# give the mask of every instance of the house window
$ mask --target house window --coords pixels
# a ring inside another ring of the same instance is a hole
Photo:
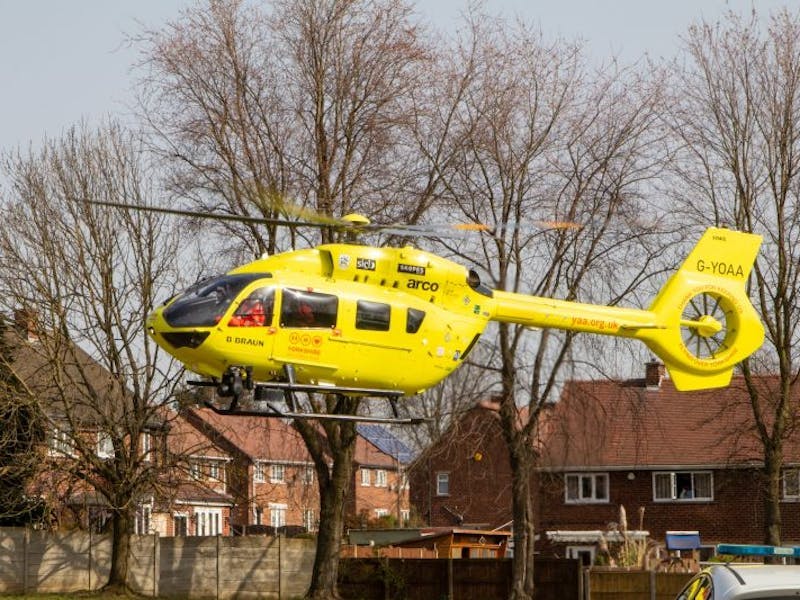
[[[281,464],[271,464],[270,467],[270,483],[284,483],[285,479],[285,466]]]
[[[211,462],[209,465],[209,478],[219,481],[220,475],[220,470],[218,462]]]
[[[389,511],[387,509],[381,508],[377,508],[379,509],[375,509],[375,514],[376,518],[380,518],[385,517],[389,515]]]
[[[173,522],[174,536],[179,537],[184,537],[188,535],[188,517],[184,514],[175,514],[173,518]]]
[[[134,533],[140,535],[151,533],[151,528],[152,504],[141,504],[137,506],[134,525]]]
[[[678,501],[713,500],[713,486],[712,473],[708,471],[662,472],[653,474],[653,485],[654,501]]]
[[[573,473],[565,475],[565,501],[567,504],[580,503],[597,503],[608,502],[609,498],[609,486],[607,473]]]
[[[195,535],[200,536],[212,536],[221,534],[221,509],[200,509],[195,511]]]
[[[148,432],[142,433],[140,438],[141,442],[142,456],[144,461],[151,461],[152,439],[152,435]]]
[[[303,469],[302,482],[307,485],[310,485],[314,483],[314,477],[315,473],[314,468],[310,466],[307,466]]]
[[[189,467],[190,471],[190,475],[192,479],[199,480],[201,476],[201,467],[200,463],[196,461],[191,461]]]
[[[305,509],[303,512],[303,525],[307,532],[313,532],[317,530],[317,523],[314,509]]]
[[[438,472],[436,475],[436,496],[449,496],[449,489],[450,485],[449,478],[449,472]]]
[[[257,461],[254,465],[254,470],[253,479],[255,483],[264,483],[266,479],[265,478],[265,464]]]
[[[387,487],[387,474],[385,470],[376,470],[375,475],[375,487]]]
[[[109,459],[114,457],[114,449],[113,442],[110,435],[104,432],[98,432],[96,452],[97,456],[102,459]]]
[[[789,500],[800,500],[800,469],[788,469],[783,471],[783,498]]]
[[[401,523],[404,526],[408,525],[408,524],[410,520],[410,510],[408,509],[401,509],[400,513],[400,517]]]
[[[567,546],[566,553],[567,558],[574,559],[579,559],[583,567],[591,567],[594,563],[596,550],[595,546]]]
[[[371,484],[371,479],[370,470],[368,469],[362,468],[361,471],[361,485],[364,486],[370,486]]]
[[[284,527],[286,523],[287,504],[277,504],[269,503],[270,519],[270,525],[275,528]]]
[[[60,428],[56,427],[53,430],[49,445],[50,453],[51,455],[60,456],[73,456],[75,452],[71,437],[68,432]]]

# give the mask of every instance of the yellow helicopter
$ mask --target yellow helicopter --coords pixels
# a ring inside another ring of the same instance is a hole
[[[477,274],[452,261],[413,247],[376,247],[336,242],[261,258],[219,276],[202,280],[153,311],[147,318],[147,330],[157,344],[193,372],[210,379],[220,396],[238,398],[244,389],[271,389],[385,396],[391,399],[419,393],[443,380],[463,363],[490,321],[641,339],[664,363],[678,390],[692,390],[725,386],[730,382],[734,366],[761,347],[765,331],[744,287],[762,241],[758,235],[714,227],[706,231],[678,271],[671,276],[647,310],[587,304],[492,290],[482,284]],[[368,222],[353,216],[348,221],[365,228]],[[195,214],[173,209],[154,209],[170,214]],[[97,203],[126,208],[141,208],[111,203]]]

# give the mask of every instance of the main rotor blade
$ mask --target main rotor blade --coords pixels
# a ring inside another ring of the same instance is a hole
[[[232,215],[217,213],[210,213],[180,209],[168,208],[150,205],[139,205],[93,200],[86,200],[90,204],[127,210],[141,211],[212,220],[275,225],[294,227],[305,226],[320,227],[331,226],[346,227],[347,223],[330,218],[330,222],[316,221],[300,221],[243,215]]]

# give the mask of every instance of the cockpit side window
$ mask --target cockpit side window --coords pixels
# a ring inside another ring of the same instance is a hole
[[[247,273],[241,274],[225,275],[206,279],[199,282],[188,289],[180,295],[163,311],[163,315],[168,324],[174,327],[212,326],[217,324],[240,292],[249,284],[255,280],[272,276],[264,273]]]
[[[241,302],[227,324],[232,327],[262,327],[272,325],[275,292],[273,288],[269,287],[263,287],[255,290],[245,299]]]
[[[283,290],[282,295],[281,315],[280,322],[281,327],[316,328],[331,328],[336,326],[338,307],[338,297],[334,295],[287,288]]]

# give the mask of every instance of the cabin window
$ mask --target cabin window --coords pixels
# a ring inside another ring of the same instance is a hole
[[[421,310],[412,308],[407,308],[407,315],[406,332],[414,334],[418,332],[425,317],[425,312]]]
[[[260,288],[252,292],[246,299],[241,302],[228,323],[230,327],[253,327],[268,326],[272,323],[274,303],[274,289],[270,287],[268,288]]]
[[[653,481],[654,501],[678,501],[713,500],[713,486],[712,473],[708,471],[686,471],[684,472],[661,472],[653,474]]]
[[[565,502],[569,504],[576,503],[595,503],[608,502],[609,498],[608,486],[608,474],[604,473],[574,473],[565,475]]]
[[[356,320],[356,329],[379,331],[388,331],[390,327],[390,322],[391,306],[388,304],[362,300],[357,301]]]
[[[338,297],[334,295],[284,288],[281,313],[281,327],[316,328],[335,328],[338,309]]]

